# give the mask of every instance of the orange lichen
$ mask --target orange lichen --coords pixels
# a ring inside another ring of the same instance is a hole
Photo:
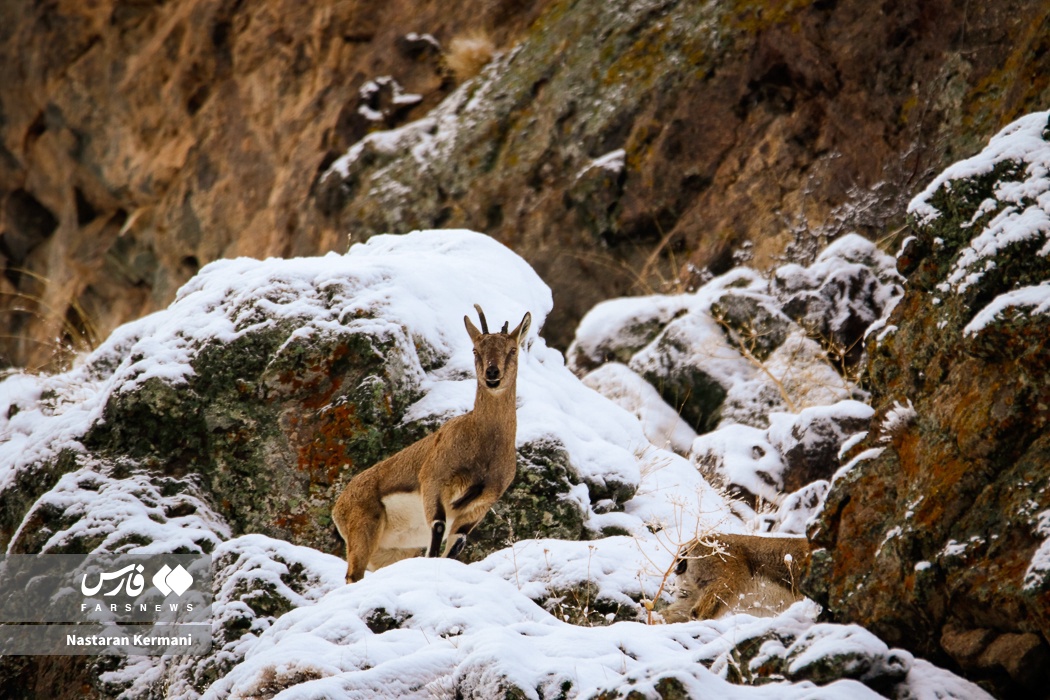
[[[364,430],[364,425],[356,413],[356,406],[348,403],[329,406],[323,411],[301,421],[298,439],[300,443],[298,468],[311,475],[311,482],[334,483],[341,471],[353,462],[347,454],[346,444],[349,437]]]

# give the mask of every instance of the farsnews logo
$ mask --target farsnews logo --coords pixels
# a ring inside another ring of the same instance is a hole
[[[177,595],[181,597],[184,592],[193,584],[194,580],[188,571],[180,563],[173,571],[166,563],[154,576],[152,580],[153,584],[166,596],[173,592]]]
[[[116,586],[102,595],[107,597],[119,595],[123,591],[128,595],[134,597],[142,593],[145,585],[143,574],[144,568],[142,564],[130,564],[116,571],[100,573],[97,584],[93,586],[88,585],[89,574],[82,575],[81,592],[86,596],[93,596],[99,593],[107,582],[117,581]],[[173,593],[180,597],[192,586],[194,580],[191,574],[179,563],[174,570],[165,563],[153,576],[152,583],[165,597]]]
[[[88,600],[80,599],[79,612],[110,621],[161,621],[184,618],[206,604],[203,592],[191,589],[197,581],[182,563],[176,560],[174,570],[168,562],[154,558],[150,560],[139,559],[121,566],[124,562],[111,562],[110,566],[95,567],[87,573],[80,574],[79,591]],[[151,571],[153,587],[147,587],[146,580]]]

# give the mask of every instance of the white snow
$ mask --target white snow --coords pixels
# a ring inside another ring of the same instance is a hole
[[[1050,281],[1045,281],[1041,284],[1019,288],[999,295],[978,312],[964,329],[964,335],[975,335],[999,318],[1004,316],[1012,310],[1030,316],[1050,313]]]
[[[577,328],[575,338],[567,353],[569,366],[578,371],[581,363],[577,358],[585,358],[588,362],[599,363],[612,358],[619,347],[639,348],[647,344],[658,329],[689,308],[690,299],[684,295],[653,295],[641,297],[626,297],[600,302],[584,316]],[[610,347],[610,341],[614,341],[616,345]]]
[[[900,403],[900,401],[894,401],[893,405],[886,414],[880,427],[882,433],[879,438],[881,442],[889,442],[895,434],[912,423],[917,419],[918,414],[910,399],[905,399],[905,404]]]
[[[79,452],[84,450],[79,440],[93,422],[100,418],[104,404],[104,395],[97,391],[97,384],[82,367],[65,374],[54,376],[23,374],[9,375],[0,382],[0,494],[14,486],[15,477],[25,466],[54,458],[64,450]]]
[[[260,635],[241,663],[208,689],[204,698],[248,697],[266,685],[282,691],[281,681],[300,681],[279,694],[282,699],[333,697],[346,698],[422,698],[455,694],[478,698],[498,697],[514,686],[528,697],[584,697],[626,686],[628,679],[640,680],[643,693],[648,680],[671,674],[683,682],[693,697],[748,698],[814,698],[814,685],[807,683],[745,686],[728,683],[724,676],[733,662],[731,652],[737,641],[766,635],[786,642],[765,642],[758,662],[780,657],[796,673],[831,656],[854,656],[858,678],[895,668],[914,698],[988,698],[979,688],[914,660],[909,653],[891,649],[860,627],[816,623],[817,607],[801,602],[776,619],[738,615],[711,621],[652,626],[624,621],[605,627],[583,627],[567,624],[535,604],[512,584],[479,568],[441,559],[413,559],[382,570],[356,584],[336,588],[312,604],[302,606],[282,616]],[[819,697],[878,698],[878,694],[854,680],[840,680],[821,687]],[[386,619],[391,629],[372,631],[366,621]],[[936,694],[947,682],[953,690],[949,696]]]
[[[943,171],[909,205],[909,211],[928,221],[939,217],[939,212],[928,202],[935,192],[950,181],[978,176],[991,172],[997,163],[1007,160],[1030,163],[1028,169],[1031,179],[1013,188],[1016,192],[1036,195],[1050,190],[1045,182],[1040,186],[1039,178],[1045,178],[1050,167],[1050,148],[1041,133],[1046,126],[1050,112],[1043,111],[1027,115],[1013,122],[990,139],[988,146],[975,156],[955,163]]]
[[[842,236],[831,243],[817,256],[813,264],[807,267],[790,263],[777,268],[774,274],[779,285],[787,292],[803,289],[814,289],[835,279],[854,276],[858,267],[865,267],[873,271],[881,279],[901,281],[901,277],[896,271],[894,258],[883,253],[870,241],[855,233]],[[876,303],[885,310],[895,305],[901,296],[901,289],[892,283],[876,288]],[[850,311],[850,299],[844,298],[838,310],[839,320]],[[853,311],[859,311],[859,307],[853,306]],[[870,318],[868,322],[874,322],[876,318]]]
[[[380,110],[373,107],[368,104],[377,100],[379,95],[385,88],[391,92],[391,105],[399,107],[409,106],[419,103],[423,99],[421,95],[406,93],[400,83],[391,76],[381,76],[365,82],[359,89],[359,96],[363,103],[358,108],[358,112],[369,121],[382,122],[387,116]]]
[[[778,503],[783,497],[783,471],[785,467],[780,455],[767,438],[766,431],[744,425],[736,424],[726,426],[697,438],[692,447],[692,459],[708,469],[714,469],[723,474],[727,482],[741,485],[753,494],[773,503]]]
[[[1050,509],[1037,513],[1035,519],[1034,533],[1044,539],[1033,554],[1028,568],[1025,573],[1024,580],[1024,590],[1033,590],[1042,586],[1050,569]]]
[[[62,476],[54,487],[39,498],[10,542],[17,541],[23,527],[33,527],[38,521],[32,517],[33,512],[40,509],[63,512],[63,521],[71,523],[66,527],[52,534],[40,548],[40,553],[77,551],[76,540],[97,541],[96,551],[148,555],[175,552],[207,552],[229,535],[229,529],[198,495],[192,492],[166,496],[145,472],[135,472],[123,478],[115,478],[104,473],[107,466],[94,464],[88,458],[86,466]],[[166,511],[174,510],[178,506],[192,506],[192,513],[168,518]]]
[[[686,455],[697,436],[695,431],[660,396],[655,388],[627,366],[616,362],[609,362],[583,377],[583,383],[612,401],[637,417],[641,423],[648,439],[655,446],[671,449],[679,454]]]
[[[432,34],[426,33],[420,34],[416,32],[410,32],[405,35],[405,39],[411,42],[422,41],[428,43],[436,49],[441,50],[441,45]]]
[[[710,307],[725,289],[740,278],[740,274],[730,273],[707,284],[694,295],[682,295],[689,306],[689,311],[670,322],[664,329],[661,336],[633,356],[628,364],[631,369],[640,374],[651,372],[659,374],[673,373],[678,368],[699,367],[716,382],[727,389],[738,383],[754,378],[758,369],[729,344],[722,329],[710,313]]]
[[[740,486],[767,503],[780,506],[776,514],[760,516],[766,528],[771,527],[783,532],[804,532],[804,524],[822,505],[828,486],[826,481],[815,482],[812,487],[791,495],[784,493],[784,474],[786,465],[781,456],[799,447],[809,454],[823,441],[833,441],[840,446],[852,437],[843,432],[836,421],[865,421],[875,413],[869,405],[853,400],[843,400],[832,404],[807,407],[798,413],[771,412],[768,417],[770,427],[764,430],[740,424],[721,425],[718,429],[698,437],[693,444],[689,457],[706,473],[716,473],[724,483]]]
[[[623,148],[612,151],[598,158],[592,160],[577,173],[574,179],[578,180],[588,172],[594,169],[600,169],[607,170],[615,174],[622,172],[625,166],[626,152]]]
[[[868,431],[863,431],[853,435],[844,442],[842,444],[839,451],[838,456],[840,460],[854,447],[860,443],[868,435]]]
[[[867,404],[854,400],[846,399],[835,403],[808,407],[797,414],[771,413],[770,420],[769,439],[781,453],[785,453],[797,446],[810,447],[825,437],[810,427],[819,424],[834,428],[834,437],[843,443],[842,449],[848,449],[847,445],[854,436],[842,433],[834,421],[839,420],[851,420],[862,421],[870,419],[875,411]]]
[[[863,451],[850,460],[836,471],[831,480],[832,485],[837,481],[845,477],[857,466],[862,462],[878,458],[883,453],[885,448],[870,448]]]

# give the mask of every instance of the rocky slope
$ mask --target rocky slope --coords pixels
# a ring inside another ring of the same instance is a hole
[[[912,204],[908,236],[897,262],[906,279],[905,294],[885,324],[868,335],[868,378],[875,415],[868,438],[853,448],[852,460],[837,474],[824,511],[810,532],[815,550],[808,591],[837,619],[854,621],[926,657],[951,662],[971,677],[984,679],[1003,696],[1029,697],[1047,687],[1050,653],[1050,593],[1048,549],[1050,417],[1050,133],[1047,112],[1027,116],[1003,131],[979,154],[944,171]]]
[[[599,300],[624,293],[693,287],[751,254],[762,269],[789,246],[796,257],[812,253],[827,238],[852,229],[875,237],[901,218],[906,200],[926,177],[1020,114],[1046,102],[1048,4],[1018,0],[988,4],[941,0],[917,6],[902,2],[621,2],[350,2],[317,9],[293,2],[39,3],[21,0],[0,6],[0,257],[0,309],[7,330],[0,342],[0,363],[40,366],[65,345],[95,345],[120,323],[169,304],[179,286],[203,265],[220,257],[310,254],[346,248],[347,233],[360,241],[375,233],[456,224],[488,232],[522,253],[553,286],[557,305],[548,330],[555,345],[566,347],[579,317]],[[324,178],[328,166],[362,138],[427,117],[446,147],[438,161],[415,163],[408,144],[388,150],[371,148],[344,176]],[[455,85],[441,57],[458,34],[483,31],[504,54],[487,74],[435,111]],[[405,187],[414,193],[410,210],[396,202]]]
[[[132,553],[211,555],[210,653],[166,656],[0,656],[0,686],[16,697],[211,698],[240,697],[621,697],[643,692],[660,697],[804,698],[819,684],[827,694],[863,698],[988,700],[980,688],[854,626],[822,622],[812,601],[799,601],[780,616],[750,605],[723,618],[662,625],[659,611],[674,600],[673,572],[683,546],[708,533],[762,529],[795,534],[826,493],[828,457],[872,416],[869,407],[847,396],[864,394],[846,375],[850,362],[805,334],[847,329],[854,314],[870,319],[901,292],[889,258],[859,236],[844,237],[807,268],[786,266],[777,273],[795,315],[782,314],[773,286],[752,270],[736,269],[687,296],[609,301],[612,311],[633,308],[651,320],[675,304],[682,310],[648,326],[653,337],[630,360],[675,398],[675,362],[637,362],[691,349],[697,375],[707,350],[719,358],[715,410],[708,395],[687,424],[631,367],[606,363],[586,374],[629,411],[585,386],[541,337],[531,336],[519,360],[518,478],[473,537],[465,562],[419,558],[398,562],[350,586],[327,512],[336,494],[352,475],[470,404],[475,384],[462,313],[481,295],[491,322],[531,311],[538,332],[552,306],[551,292],[524,260],[482,233],[444,230],[373,238],[344,255],[260,261],[243,259],[213,262],[185,285],[169,308],[122,327],[75,367],[59,374],[10,373],[0,384],[0,542],[7,554]],[[630,405],[617,387],[648,385],[646,411]],[[0,560],[0,587],[7,601],[23,592]],[[627,347],[638,334],[629,332],[591,346]],[[661,429],[671,415],[680,439],[671,442]],[[697,438],[693,428],[717,421],[716,430]],[[759,497],[780,505],[774,512],[760,507]],[[814,391],[805,379],[828,382]]]

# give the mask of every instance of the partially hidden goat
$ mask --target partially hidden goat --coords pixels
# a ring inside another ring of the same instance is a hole
[[[339,496],[332,511],[333,520],[346,545],[347,583],[359,581],[365,572],[420,553],[427,546],[427,556],[436,556],[447,531],[448,535],[443,556],[455,558],[465,545],[466,537],[510,485],[516,473],[516,387],[519,347],[523,346],[532,318],[527,312],[517,327],[508,332],[506,322],[499,333],[490,333],[481,306],[475,305],[481,325],[481,331],[464,315],[465,327],[473,344],[477,386],[473,411],[449,420],[441,428],[355,476]]]
[[[663,617],[668,622],[713,618],[729,612],[746,612],[758,616],[773,616],[803,597],[796,585],[809,559],[809,547],[806,537],[786,537],[734,534],[716,534],[695,541],[686,551],[677,566],[679,599],[664,612]]]

